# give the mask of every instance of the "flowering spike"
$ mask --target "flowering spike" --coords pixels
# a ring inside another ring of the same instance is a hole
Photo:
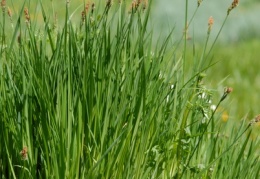
[[[197,3],[198,7],[199,7],[203,0],[198,0]]]
[[[208,20],[208,34],[209,34],[211,30],[214,23],[214,20],[212,16],[210,16]]]
[[[6,0],[2,0],[1,3],[1,7],[4,14],[6,7]]]
[[[29,11],[27,7],[24,9],[25,19],[26,19],[25,22],[27,23],[31,22],[30,21]]]
[[[28,158],[28,150],[26,146],[24,147],[23,148],[21,152],[20,153],[22,161],[23,160],[27,160]]]
[[[228,16],[231,11],[232,10],[238,6],[239,2],[239,0],[233,0],[233,1],[230,7],[228,9],[227,14]]]
[[[233,91],[233,88],[229,87],[226,87],[224,90],[223,96],[222,97],[220,101],[223,101],[227,96],[229,94]]]

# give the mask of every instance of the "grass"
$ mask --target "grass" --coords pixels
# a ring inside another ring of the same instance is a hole
[[[206,35],[206,40],[201,52],[196,48],[195,43],[190,44],[185,37],[178,43],[171,43],[175,31],[157,40],[148,29],[151,6],[144,3],[130,8],[124,2],[111,5],[109,0],[92,10],[90,5],[87,13],[83,8],[81,23],[77,26],[70,18],[69,3],[65,4],[64,25],[59,30],[50,22],[44,7],[39,0],[40,14],[44,22],[40,28],[31,18],[30,8],[26,18],[23,14],[25,5],[17,12],[12,32],[8,31],[7,15],[3,9],[0,35],[1,39],[0,58],[0,125],[2,145],[0,147],[0,170],[1,178],[258,178],[260,165],[257,157],[259,141],[258,136],[252,133],[258,118],[250,123],[244,117],[241,121],[233,120],[223,121],[221,114],[221,106],[227,104],[233,88],[223,88],[220,95],[205,85],[205,73],[214,68],[209,60],[215,43],[209,45],[210,29]],[[194,48],[190,54],[190,45]]]

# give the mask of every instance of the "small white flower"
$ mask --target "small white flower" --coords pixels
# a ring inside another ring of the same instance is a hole
[[[198,96],[199,98],[204,99],[206,98],[206,93],[203,92],[203,93]]]
[[[213,112],[214,111],[216,110],[216,105],[211,105],[210,108]]]

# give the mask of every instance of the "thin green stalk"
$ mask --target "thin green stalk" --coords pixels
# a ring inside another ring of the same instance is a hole
[[[212,51],[215,45],[217,40],[219,37],[220,33],[221,33],[226,22],[228,18],[228,15],[227,15],[224,20],[219,31],[218,32],[218,33],[213,42],[212,45],[211,45],[209,50],[205,58],[205,59],[209,59],[208,58]]]
[[[183,54],[182,69],[182,84],[184,84],[184,79],[185,75],[183,74],[185,74],[184,70],[185,70],[186,53],[187,43],[187,32],[188,28],[187,25],[188,27],[187,21],[188,23],[188,0],[186,0],[185,3],[185,18],[184,23],[185,21],[184,28],[184,41]]]

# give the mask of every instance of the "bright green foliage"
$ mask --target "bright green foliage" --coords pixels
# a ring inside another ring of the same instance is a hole
[[[60,30],[51,28],[43,8],[41,10],[45,25],[39,32],[31,21],[23,24],[22,8],[11,38],[6,38],[5,21],[1,21],[0,76],[0,172],[1,178],[162,178],[258,178],[260,165],[257,155],[257,149],[258,139],[251,140],[250,125],[244,122],[240,125],[233,125],[231,120],[226,123],[221,122],[216,112],[221,102],[226,98],[230,91],[225,90],[215,109],[211,109],[213,93],[202,84],[205,70],[210,67],[203,62],[208,56],[205,48],[199,63],[195,63],[191,69],[186,71],[186,50],[179,56],[176,49],[182,48],[182,42],[173,47],[170,45],[171,34],[163,40],[159,41],[157,46],[153,46],[152,35],[147,29],[150,7],[144,11],[140,8],[131,10],[128,14],[124,3],[112,6],[106,5],[103,12],[95,11],[86,13],[79,28],[75,28],[73,23],[69,19],[68,5],[67,3],[64,27]]]

